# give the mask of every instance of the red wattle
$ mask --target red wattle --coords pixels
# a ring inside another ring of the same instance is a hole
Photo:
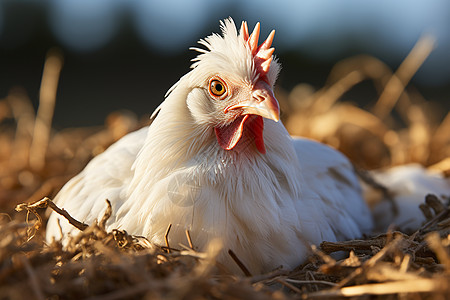
[[[255,143],[257,148],[260,153],[265,154],[266,152],[264,141],[263,137],[264,123],[263,117],[259,116],[255,116],[255,117],[248,121],[246,125],[246,126],[252,133],[255,139]]]
[[[244,130],[247,130],[254,139],[256,147],[260,153],[264,154],[266,153],[263,136],[264,122],[262,116],[249,115],[245,115],[239,117],[234,121],[228,125],[220,127],[215,127],[215,132],[217,140],[219,144],[222,148],[226,150],[230,150],[234,148],[242,137]]]

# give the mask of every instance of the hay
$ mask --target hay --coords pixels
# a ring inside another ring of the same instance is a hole
[[[429,194],[420,207],[428,221],[411,234],[399,231],[339,243],[323,242],[306,263],[291,271],[275,270],[266,274],[250,274],[241,260],[233,252],[229,253],[247,276],[238,276],[227,273],[226,268],[214,260],[218,251],[227,247],[215,239],[204,252],[197,252],[187,231],[188,245],[169,245],[170,223],[166,233],[166,245],[153,245],[143,237],[133,236],[121,230],[105,231],[105,222],[109,217],[108,210],[94,224],[83,224],[70,217],[70,213],[56,206],[50,199],[66,181],[81,170],[88,161],[126,133],[145,125],[132,114],[122,112],[111,114],[103,128],[78,128],[56,131],[51,129],[52,101],[62,60],[56,54],[48,55],[46,65],[54,71],[44,73],[43,87],[49,101],[36,117],[25,91],[16,88],[4,99],[0,100],[0,206],[5,213],[0,214],[0,299],[132,299],[136,298],[169,299],[285,299],[291,298],[312,299],[320,298],[333,299],[348,297],[359,299],[373,298],[402,299],[446,299],[450,293],[450,205]],[[332,71],[327,85],[317,92],[305,83],[288,92],[279,89],[277,94],[283,111],[283,120],[290,132],[331,144],[348,155],[356,166],[369,169],[418,162],[444,174],[450,174],[450,114],[442,116],[415,90],[407,87],[407,83],[433,47],[433,41],[426,37],[421,40],[398,70],[394,72],[374,57],[360,56],[339,62]],[[44,240],[46,206],[62,215],[81,231],[79,235],[69,237],[64,248],[59,240],[47,244]],[[345,101],[345,92],[364,80],[372,80],[379,93],[377,103],[365,109]],[[39,125],[38,119],[43,120],[45,130],[43,138],[33,134]],[[17,207],[22,213],[12,212],[18,203]],[[393,109],[400,119],[392,117]]]
[[[240,277],[227,273],[215,259],[218,252],[225,245],[213,240],[204,254],[193,250],[194,246],[182,246],[178,249],[153,245],[144,238],[132,236],[123,231],[116,230],[106,232],[105,224],[111,213],[111,205],[106,201],[108,208],[99,221],[87,226],[75,220],[47,198],[29,205],[22,204],[17,207],[37,216],[36,220],[25,222],[3,220],[0,229],[0,233],[3,238],[0,246],[0,257],[2,264],[0,271],[0,294],[12,299],[59,297],[63,299],[77,299],[82,298],[105,299],[139,298],[144,297],[202,299],[218,298],[241,299],[255,298],[279,299],[300,297],[304,299],[365,296],[370,295],[390,296],[394,299],[407,294],[414,294],[418,299],[440,296],[443,300],[450,291],[450,206],[435,202],[436,197],[428,196],[434,200],[426,201],[430,214],[427,222],[411,236],[400,232],[392,232],[369,238],[335,243],[323,242],[306,263],[292,271],[275,270],[267,274],[252,276],[247,272],[247,277]],[[70,238],[65,248],[58,240],[46,245],[39,230],[42,221],[37,210],[49,206],[79,227],[81,233]],[[348,252],[348,257],[337,261],[329,255],[340,251]]]

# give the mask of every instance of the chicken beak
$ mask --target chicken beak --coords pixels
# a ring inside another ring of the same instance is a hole
[[[265,118],[273,120],[276,122],[278,122],[280,118],[279,113],[279,106],[278,102],[273,93],[272,89],[269,84],[264,81],[260,80],[255,85],[251,94],[251,99],[240,102],[240,103],[227,108],[225,112],[236,109],[242,109],[244,114],[249,114],[258,115]]]

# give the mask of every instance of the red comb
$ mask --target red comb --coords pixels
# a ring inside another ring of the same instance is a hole
[[[253,31],[249,36],[248,26],[246,21],[243,21],[241,26],[240,33],[248,44],[252,53],[257,70],[261,77],[265,76],[269,70],[272,59],[272,55],[274,52],[274,48],[270,48],[275,34],[275,30],[272,30],[268,37],[262,44],[258,46],[258,42],[260,33],[260,23],[258,22],[255,26]]]

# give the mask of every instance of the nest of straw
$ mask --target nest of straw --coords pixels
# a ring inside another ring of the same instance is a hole
[[[56,131],[50,128],[62,59],[58,53],[50,52],[44,66],[39,110],[35,113],[24,90],[14,89],[0,103],[0,206],[4,212],[0,217],[0,299],[128,299],[148,297],[154,299],[229,299],[344,298],[388,298],[446,299],[450,293],[450,206],[433,195],[427,195],[422,208],[428,221],[414,232],[394,231],[362,239],[336,243],[324,242],[316,247],[306,263],[290,271],[278,269],[266,274],[250,274],[234,252],[229,253],[242,270],[242,276],[229,274],[215,260],[218,251],[227,246],[213,240],[205,252],[198,252],[193,244],[152,246],[145,238],[130,235],[124,231],[105,231],[105,224],[110,215],[109,209],[92,224],[83,224],[70,217],[70,213],[56,206],[47,196],[52,197],[66,181],[80,171],[88,161],[126,133],[146,124],[129,113],[119,112],[111,114],[102,128],[78,128]],[[426,37],[419,41],[400,67],[394,72],[377,59],[367,56],[358,56],[338,63],[332,71],[327,86],[317,91],[303,83],[289,92],[278,89],[277,96],[282,107],[284,123],[292,134],[306,136],[330,144],[343,152],[358,166],[370,169],[415,162],[450,175],[450,114],[442,116],[416,90],[407,88],[408,82],[433,48],[433,41]],[[56,240],[49,244],[44,241],[46,217],[44,212],[46,207],[66,216],[81,233],[69,238],[67,246]],[[371,80],[379,91],[378,100],[372,107],[362,108],[346,101],[345,92],[363,80]],[[336,252],[345,253],[340,261],[333,258]],[[15,214],[14,207],[23,212]],[[170,237],[170,223],[166,235]]]

